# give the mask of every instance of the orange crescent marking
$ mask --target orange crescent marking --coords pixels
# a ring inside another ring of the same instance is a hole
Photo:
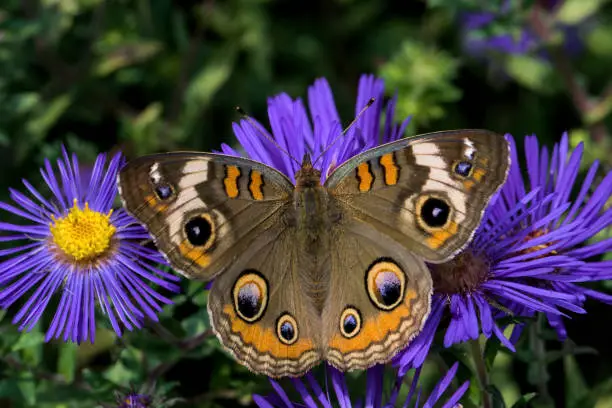
[[[200,249],[201,248],[194,247],[186,240],[179,245],[179,250],[182,255],[195,263],[201,267],[207,267],[211,261],[210,256],[206,254],[204,248]]]
[[[372,187],[374,180],[374,178],[370,170],[369,163],[365,162],[358,165],[357,170],[357,176],[359,183],[359,187],[358,187],[361,192],[365,192],[369,191]]]
[[[474,170],[474,172],[472,176],[477,182],[481,182],[482,179],[486,172],[485,170],[481,168],[478,168]]]
[[[458,230],[458,225],[455,221],[450,221],[447,227],[438,231],[433,232],[425,241],[427,246],[433,249],[437,249],[443,245],[448,239],[457,234]]]
[[[402,321],[411,316],[411,306],[410,301],[417,298],[417,292],[413,289],[409,289],[406,293],[404,303],[393,310],[389,312],[380,312],[378,316],[365,321],[360,332],[355,337],[348,339],[339,334],[335,334],[329,344],[331,348],[336,349],[343,353],[348,353],[359,350],[365,350],[374,343],[383,342],[389,333],[397,331]]]
[[[474,187],[475,183],[473,180],[464,180],[463,183],[464,188],[469,191],[470,189]]]
[[[240,177],[241,173],[240,169],[236,166],[226,166],[226,170],[227,174],[224,180],[224,184],[226,193],[230,198],[235,198],[239,195],[238,182],[238,178]]]
[[[264,195],[262,189],[263,183],[263,179],[261,173],[257,171],[253,170],[250,174],[250,178],[249,189],[254,200],[263,200]]]
[[[397,184],[399,177],[399,168],[396,164],[395,159],[393,153],[387,153],[380,157],[380,163],[384,170],[385,185],[393,185]]]
[[[148,195],[144,197],[146,201],[149,206],[150,207],[157,211],[162,212],[166,211],[168,207],[166,204],[164,204],[160,203],[154,195]]]
[[[315,349],[312,339],[299,339],[291,345],[282,344],[276,336],[276,331],[269,328],[264,328],[260,323],[248,324],[239,318],[231,305],[224,305],[223,311],[231,325],[231,331],[240,335],[243,342],[255,348],[258,353],[269,353],[274,357],[286,359],[291,359],[298,360],[305,352]]]

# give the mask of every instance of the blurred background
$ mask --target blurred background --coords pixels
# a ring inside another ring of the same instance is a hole
[[[233,108],[237,105],[267,125],[266,98],[280,92],[305,99],[307,87],[318,77],[327,77],[345,126],[352,119],[359,75],[372,72],[385,80],[388,95],[398,94],[397,121],[413,114],[407,135],[456,128],[484,128],[515,135],[521,148],[523,135],[534,134],[549,147],[568,131],[572,145],[585,142],[586,165],[599,159],[608,172],[612,166],[612,3],[605,0],[530,1],[422,0],[386,1],[358,0],[314,0],[307,2],[272,0],[107,0],[3,0],[0,4],[0,200],[7,200],[9,187],[19,188],[22,178],[41,184],[38,169],[45,158],[56,159],[63,143],[84,162],[92,162],[98,152],[121,150],[129,158],[149,153],[183,149],[211,151],[223,142],[236,146],[231,124],[240,118]],[[215,338],[209,336],[202,284],[183,282],[184,292],[174,298],[176,305],[165,309],[161,324],[117,339],[111,330],[101,331],[95,345],[43,344],[41,328],[22,335],[10,323],[10,310],[0,324],[0,407],[88,407],[102,401],[113,401],[113,392],[154,381],[160,394],[185,398],[184,407],[252,406],[252,393],[269,391],[267,380],[250,374],[223,353]],[[499,406],[512,406],[520,396],[536,390],[533,377],[544,369],[556,407],[612,407],[612,337],[609,306],[589,302],[587,315],[575,317],[568,323],[569,339],[564,345],[554,340],[551,333],[543,333],[548,354],[536,364],[528,342],[522,342],[516,355],[500,354],[491,372],[500,391]],[[459,348],[437,352],[425,371],[425,383],[444,361],[466,358]]]

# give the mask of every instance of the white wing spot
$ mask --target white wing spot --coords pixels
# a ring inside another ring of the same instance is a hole
[[[198,159],[189,161],[183,166],[181,178],[179,182],[179,189],[185,189],[204,182],[208,180],[208,159]]]
[[[447,166],[446,162],[440,154],[439,148],[433,143],[418,143],[412,146],[412,151],[414,155],[415,159],[417,165],[428,167],[441,168],[446,168]]]
[[[154,184],[158,184],[161,180],[162,178],[161,174],[159,170],[159,163],[155,163],[150,167],[149,174],[151,180]]]
[[[469,159],[473,160],[475,156],[476,150],[474,146],[472,141],[469,139],[465,139],[465,143],[466,147],[464,149],[464,156]]]
[[[183,174],[198,173],[202,173],[207,174],[208,168],[209,159],[198,159],[189,161],[184,165],[183,170]]]

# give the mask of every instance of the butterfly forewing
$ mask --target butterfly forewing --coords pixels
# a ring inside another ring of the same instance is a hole
[[[174,268],[188,277],[209,280],[229,266],[240,252],[249,246],[264,231],[278,225],[278,220],[291,197],[293,186],[287,178],[277,171],[261,164],[245,159],[221,155],[201,153],[168,153],[139,158],[128,163],[121,171],[118,181],[121,196],[127,211],[143,223],[153,237],[159,249],[168,259]]]
[[[380,232],[403,244],[406,248],[430,262],[443,262],[450,259],[466,246],[481,221],[484,210],[495,192],[499,189],[505,180],[509,167],[509,146],[504,137],[492,132],[481,130],[465,130],[433,133],[402,140],[377,147],[351,159],[337,168],[325,183],[332,195],[357,218],[370,225]]]

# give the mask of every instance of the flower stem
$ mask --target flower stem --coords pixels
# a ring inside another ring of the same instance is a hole
[[[483,352],[479,343],[479,339],[474,339],[469,342],[474,363],[479,381],[482,392],[482,408],[490,408],[493,406],[491,394],[487,391],[489,384],[489,378],[485,361],[483,356]]]
[[[532,377],[535,382],[535,385],[538,391],[538,399],[542,406],[554,406],[547,387],[549,376],[547,370],[547,361],[546,350],[542,331],[542,327],[544,323],[544,315],[540,313],[536,322],[530,325],[530,349],[532,350],[534,358],[533,366],[536,371],[534,376]]]

